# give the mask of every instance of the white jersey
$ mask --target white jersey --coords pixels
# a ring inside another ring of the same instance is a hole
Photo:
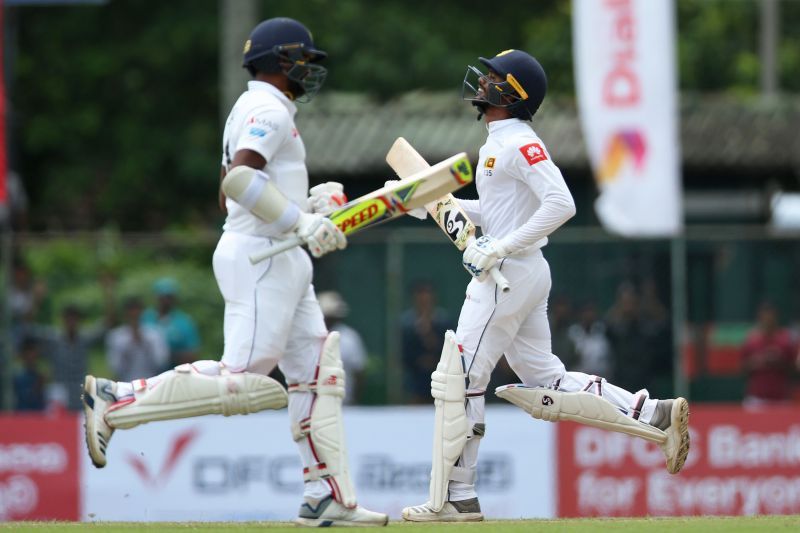
[[[305,160],[305,147],[294,122],[297,107],[284,94],[272,85],[261,81],[249,81],[247,90],[238,99],[231,111],[226,122],[223,137],[222,167],[228,170],[236,152],[245,149],[257,152],[268,162],[264,169],[279,190],[291,201],[298,205],[303,212],[307,210],[308,176]],[[223,230],[264,237],[277,237],[281,234],[272,224],[268,224],[228,197],[226,204],[228,214]]]
[[[547,236],[573,215],[575,209],[572,197],[560,171],[550,158],[544,144],[527,122],[514,118],[490,122],[487,127],[489,133],[486,143],[480,148],[478,165],[476,169],[476,185],[480,200],[476,202],[467,202],[468,214],[474,215],[484,234],[500,239],[509,252],[530,251],[543,247],[547,242]]]

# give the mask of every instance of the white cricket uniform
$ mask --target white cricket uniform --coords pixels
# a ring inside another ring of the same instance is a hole
[[[223,363],[232,370],[268,374],[277,364],[289,383],[311,383],[314,378],[322,344],[328,333],[312,284],[312,262],[304,248],[296,247],[255,265],[250,264],[248,256],[285,237],[273,223],[269,225],[229,198],[226,203],[228,214],[221,237],[213,256],[214,273],[225,302]],[[248,87],[235,104],[226,122],[223,138],[223,166],[228,170],[236,152],[245,149],[257,152],[267,161],[264,170],[279,190],[303,211],[307,211],[308,175],[305,163],[305,147],[294,122],[296,105],[271,84],[250,80]],[[289,397],[289,413],[292,424],[310,416],[313,395],[309,392],[293,392]],[[316,463],[306,438],[297,442],[306,468]],[[306,483],[306,495],[319,498],[329,492],[321,481]]]
[[[492,372],[502,354],[524,384],[532,386],[558,386],[559,390],[576,391],[583,389],[591,380],[591,376],[577,372],[566,372],[562,361],[551,352],[551,338],[547,314],[547,299],[552,284],[549,266],[540,249],[547,244],[547,236],[575,214],[574,202],[560,171],[552,161],[543,143],[527,122],[513,118],[489,122],[487,128],[489,133],[486,143],[481,147],[476,172],[476,183],[479,200],[459,200],[471,218],[484,234],[499,239],[511,254],[497,263],[512,288],[508,293],[501,293],[490,276],[484,281],[473,280],[469,283],[459,319],[456,335],[463,348],[467,378],[467,414],[473,426],[478,425],[478,431],[468,441],[458,465],[476,471],[478,446],[484,427],[484,394]],[[634,401],[634,395],[603,381],[603,396],[613,403],[627,407]],[[475,497],[474,484],[451,481],[449,499],[456,501]],[[648,421],[655,404],[655,400],[647,402],[640,419]]]

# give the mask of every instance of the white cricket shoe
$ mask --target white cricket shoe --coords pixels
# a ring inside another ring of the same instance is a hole
[[[659,424],[652,424],[666,432],[667,440],[660,446],[665,456],[667,469],[670,474],[677,474],[682,468],[688,456],[690,445],[690,437],[688,428],[689,406],[686,399],[680,397],[673,400],[664,400],[657,403],[655,416],[663,421]]]
[[[298,518],[294,521],[298,526],[315,527],[348,526],[385,526],[388,522],[388,515],[371,511],[360,506],[350,509],[335,501],[331,495],[322,500],[315,506],[306,501],[301,505]]]
[[[479,503],[477,498],[467,499],[469,500],[457,501],[451,501],[445,502],[443,508],[438,512],[433,510],[428,502],[422,505],[404,508],[402,512],[402,518],[407,521],[420,522],[466,522],[483,521],[484,517],[481,512]]]
[[[105,421],[104,415],[108,407],[117,401],[113,393],[114,387],[114,381],[86,375],[82,397],[84,405],[85,421],[85,437],[91,461],[96,468],[103,468],[106,464],[106,450],[114,430]]]

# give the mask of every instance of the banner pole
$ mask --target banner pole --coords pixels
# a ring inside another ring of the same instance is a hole
[[[671,284],[672,290],[671,303],[673,351],[673,393],[675,397],[681,396],[689,400],[689,385],[683,362],[683,349],[687,316],[687,255],[686,238],[682,233],[670,240],[671,274]]]

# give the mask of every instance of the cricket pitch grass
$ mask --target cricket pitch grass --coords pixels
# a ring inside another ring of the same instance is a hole
[[[484,522],[461,524],[422,524],[391,520],[388,526],[389,530],[410,532],[417,531],[428,533],[511,533],[534,532],[557,532],[561,533],[602,531],[619,532],[675,532],[720,533],[762,531],[791,532],[800,530],[800,516],[758,516],[754,517],[698,517],[676,518],[615,518],[536,520],[488,520]],[[0,530],[43,533],[48,532],[93,531],[99,533],[162,532],[166,533],[209,532],[247,532],[266,531],[273,533],[303,530],[287,522],[227,522],[223,523],[187,522],[183,523],[167,522],[134,523],[106,522],[71,523],[63,522],[16,522],[0,524]]]

